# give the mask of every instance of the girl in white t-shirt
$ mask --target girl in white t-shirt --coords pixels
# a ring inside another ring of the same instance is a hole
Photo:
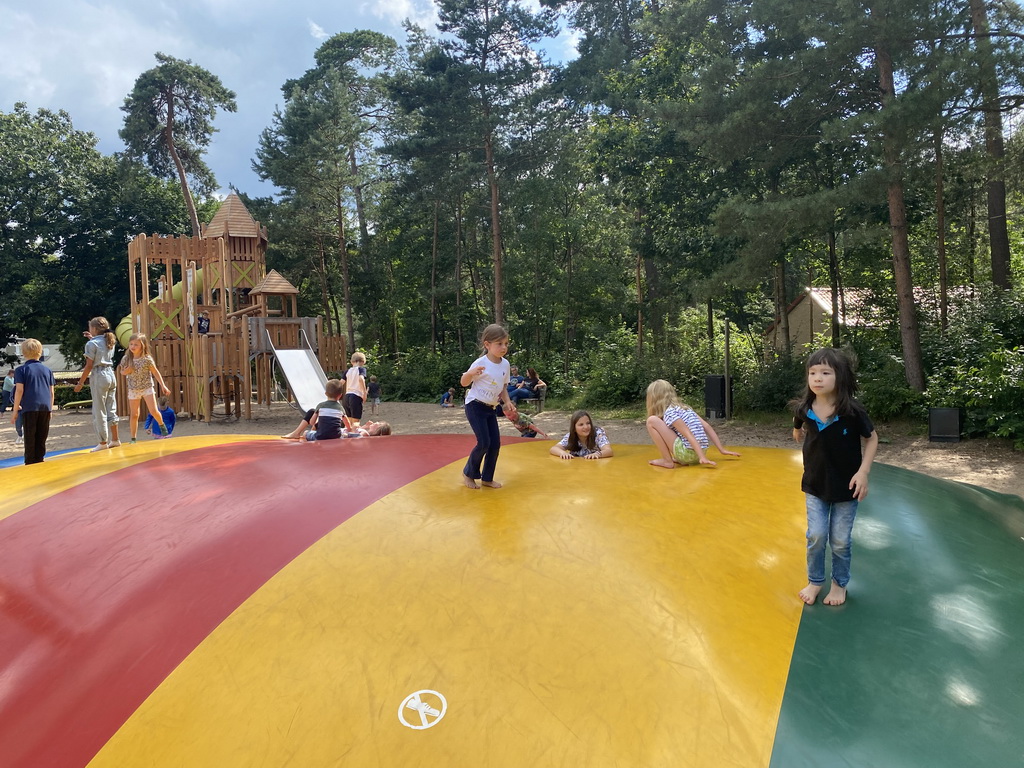
[[[483,487],[500,488],[502,484],[493,480],[500,447],[500,435],[496,409],[503,401],[505,415],[514,420],[517,415],[517,409],[510,399],[507,389],[510,377],[510,365],[505,358],[508,348],[508,333],[500,324],[490,324],[484,330],[480,339],[484,355],[475,360],[460,379],[460,385],[467,388],[465,413],[478,442],[470,455],[463,471],[463,481],[467,488],[478,489],[477,479]]]

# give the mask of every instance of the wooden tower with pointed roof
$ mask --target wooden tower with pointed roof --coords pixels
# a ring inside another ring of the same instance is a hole
[[[231,193],[224,201],[211,221],[203,230],[203,239],[223,238],[225,245],[226,259],[224,263],[203,264],[205,293],[208,303],[219,306],[226,316],[251,305],[249,294],[266,277],[266,263],[267,231],[254,220],[237,194]]]
[[[261,314],[266,317],[298,317],[297,304],[298,290],[285,278],[275,270],[270,270],[262,281],[250,291],[249,298],[262,309]]]
[[[298,318],[296,288],[276,271],[266,273],[267,230],[254,220],[237,194],[229,194],[199,238],[138,235],[128,246],[131,312],[116,328],[123,347],[132,332],[144,333],[150,338],[150,348],[170,389],[170,407],[209,422],[215,402],[223,401],[227,415],[251,417],[252,395],[258,402],[269,405],[276,391],[270,341],[279,349],[297,348],[303,336],[317,353],[324,370],[342,370],[345,356],[344,339],[324,335],[321,318]],[[118,393],[121,407],[127,405],[123,391]]]

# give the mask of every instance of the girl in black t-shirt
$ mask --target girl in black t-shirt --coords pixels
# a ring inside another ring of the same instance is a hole
[[[858,503],[866,497],[868,490],[868,475],[878,446],[878,436],[866,411],[853,397],[857,388],[856,378],[848,358],[840,350],[824,349],[813,353],[806,362],[807,382],[803,397],[794,401],[794,440],[803,443],[804,470],[801,487],[806,496],[807,520],[807,554],[808,584],[798,593],[805,604],[813,604],[824,584],[825,576],[824,563],[826,542],[832,548],[832,587],[823,602],[829,605],[840,605],[846,601],[846,587],[850,577],[852,534]]]

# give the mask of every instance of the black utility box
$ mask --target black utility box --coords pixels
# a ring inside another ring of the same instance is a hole
[[[724,418],[726,414],[726,377],[723,375],[705,376],[705,418]],[[732,402],[732,380],[730,376],[729,387],[730,402]]]
[[[963,431],[964,421],[964,408],[937,407],[929,409],[929,441],[936,442],[959,442]]]

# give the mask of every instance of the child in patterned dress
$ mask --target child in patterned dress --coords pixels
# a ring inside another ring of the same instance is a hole
[[[157,423],[159,434],[153,436],[159,439],[167,436],[168,432],[161,413],[157,406],[154,387],[154,378],[164,395],[170,395],[170,390],[166,385],[149,352],[147,335],[143,334],[133,334],[129,340],[128,348],[121,361],[119,368],[120,373],[126,377],[128,389],[131,443],[136,443],[141,400],[145,398],[150,415]]]

